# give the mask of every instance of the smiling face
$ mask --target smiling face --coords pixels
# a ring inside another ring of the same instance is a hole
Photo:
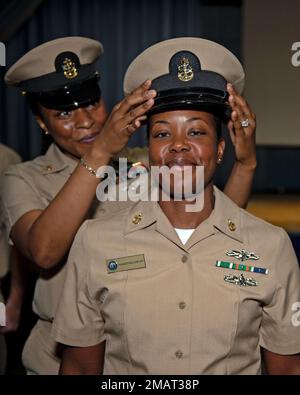
[[[70,111],[62,111],[49,109],[39,105],[41,116],[37,116],[37,121],[42,129],[48,132],[59,146],[70,155],[74,157],[79,158],[83,156],[96,137],[101,131],[106,120],[107,114],[104,102],[101,100],[85,107],[83,107]]]
[[[152,115],[150,119],[149,132],[149,160],[151,166],[161,166],[165,165],[175,171],[183,171],[183,166],[191,166],[192,170],[192,174],[193,192],[196,187],[196,179],[195,174],[196,166],[200,165],[204,166],[204,187],[212,185],[218,158],[222,158],[225,145],[224,139],[217,140],[216,122],[213,115],[209,113],[195,110],[173,110]],[[171,191],[175,189],[171,177]]]

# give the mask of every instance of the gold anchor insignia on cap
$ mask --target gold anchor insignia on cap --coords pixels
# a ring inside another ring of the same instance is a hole
[[[133,224],[138,225],[141,221],[143,216],[142,213],[139,213],[137,214],[133,217],[132,222]]]
[[[234,231],[236,230],[236,226],[234,222],[230,219],[228,219],[228,227],[230,231]]]
[[[190,64],[188,59],[185,57],[184,57],[179,61],[178,68],[178,73],[177,75],[179,80],[184,81],[182,82],[187,82],[193,79],[194,75],[193,70]]]
[[[75,66],[75,63],[70,60],[69,58],[65,58],[63,62],[63,66],[62,67],[64,71],[64,74],[66,78],[71,79],[77,76],[78,74],[77,70]]]

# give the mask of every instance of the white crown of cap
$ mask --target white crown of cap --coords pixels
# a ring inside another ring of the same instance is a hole
[[[96,61],[104,51],[102,45],[99,41],[85,37],[75,36],[65,37],[49,41],[32,49],[23,56],[15,63],[11,66],[5,75],[5,82],[10,85],[17,85],[23,81],[42,76],[56,71],[54,62],[56,57],[63,52],[74,52],[79,58],[81,65],[90,64]]]
[[[238,59],[225,47],[215,42],[201,38],[191,37],[183,37],[166,40],[158,43],[146,49],[134,59],[127,69],[124,77],[123,88],[126,95],[130,93],[146,80],[148,79],[152,80],[161,76],[169,73],[169,63],[172,56],[179,51],[189,51],[195,54],[200,60],[202,70],[212,71],[221,75],[240,93],[243,91],[245,79],[244,69]]]

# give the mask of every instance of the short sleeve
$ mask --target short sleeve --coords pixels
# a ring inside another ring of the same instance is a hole
[[[3,210],[2,205],[0,199],[0,279],[2,278],[8,273],[10,265],[10,248],[7,241],[5,229],[5,223]]]
[[[10,148],[6,146],[3,146],[0,142],[0,156],[1,154],[0,161],[0,172],[1,174],[10,166],[21,162],[21,158],[19,154]]]
[[[286,232],[281,228],[280,240],[277,245],[276,264],[275,268],[277,280],[277,289],[271,302],[267,305],[263,307],[263,316],[260,331],[260,345],[267,350],[276,353],[284,355],[288,355],[300,353],[300,323],[297,312],[300,304],[300,278],[299,265],[293,248],[290,240]]]
[[[10,248],[7,241],[6,233],[5,218],[1,196],[3,195],[0,188],[0,279],[4,277],[8,273],[10,265]],[[7,148],[3,149],[0,143],[0,174],[2,175],[9,166],[13,164],[19,163],[21,160],[20,156],[14,151]]]
[[[76,236],[70,252],[67,264],[66,277],[62,293],[53,324],[52,335],[57,342],[72,346],[86,347],[98,344],[105,340],[104,333],[104,321],[101,314],[101,302],[94,299],[90,296],[88,285],[88,281],[90,274],[90,264],[88,256],[88,246],[86,241],[88,237],[88,221],[86,221],[79,230]]]
[[[33,185],[23,172],[18,169],[18,166],[11,166],[4,174],[1,178],[0,185],[1,206],[2,216],[5,226],[5,231],[8,240],[13,225],[26,213],[35,210],[43,210],[47,207],[40,195]]]

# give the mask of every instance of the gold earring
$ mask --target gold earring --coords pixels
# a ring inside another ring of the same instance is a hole
[[[222,157],[218,157],[217,162],[219,165],[222,161]]]
[[[43,129],[45,135],[48,135],[50,133],[45,129]]]

